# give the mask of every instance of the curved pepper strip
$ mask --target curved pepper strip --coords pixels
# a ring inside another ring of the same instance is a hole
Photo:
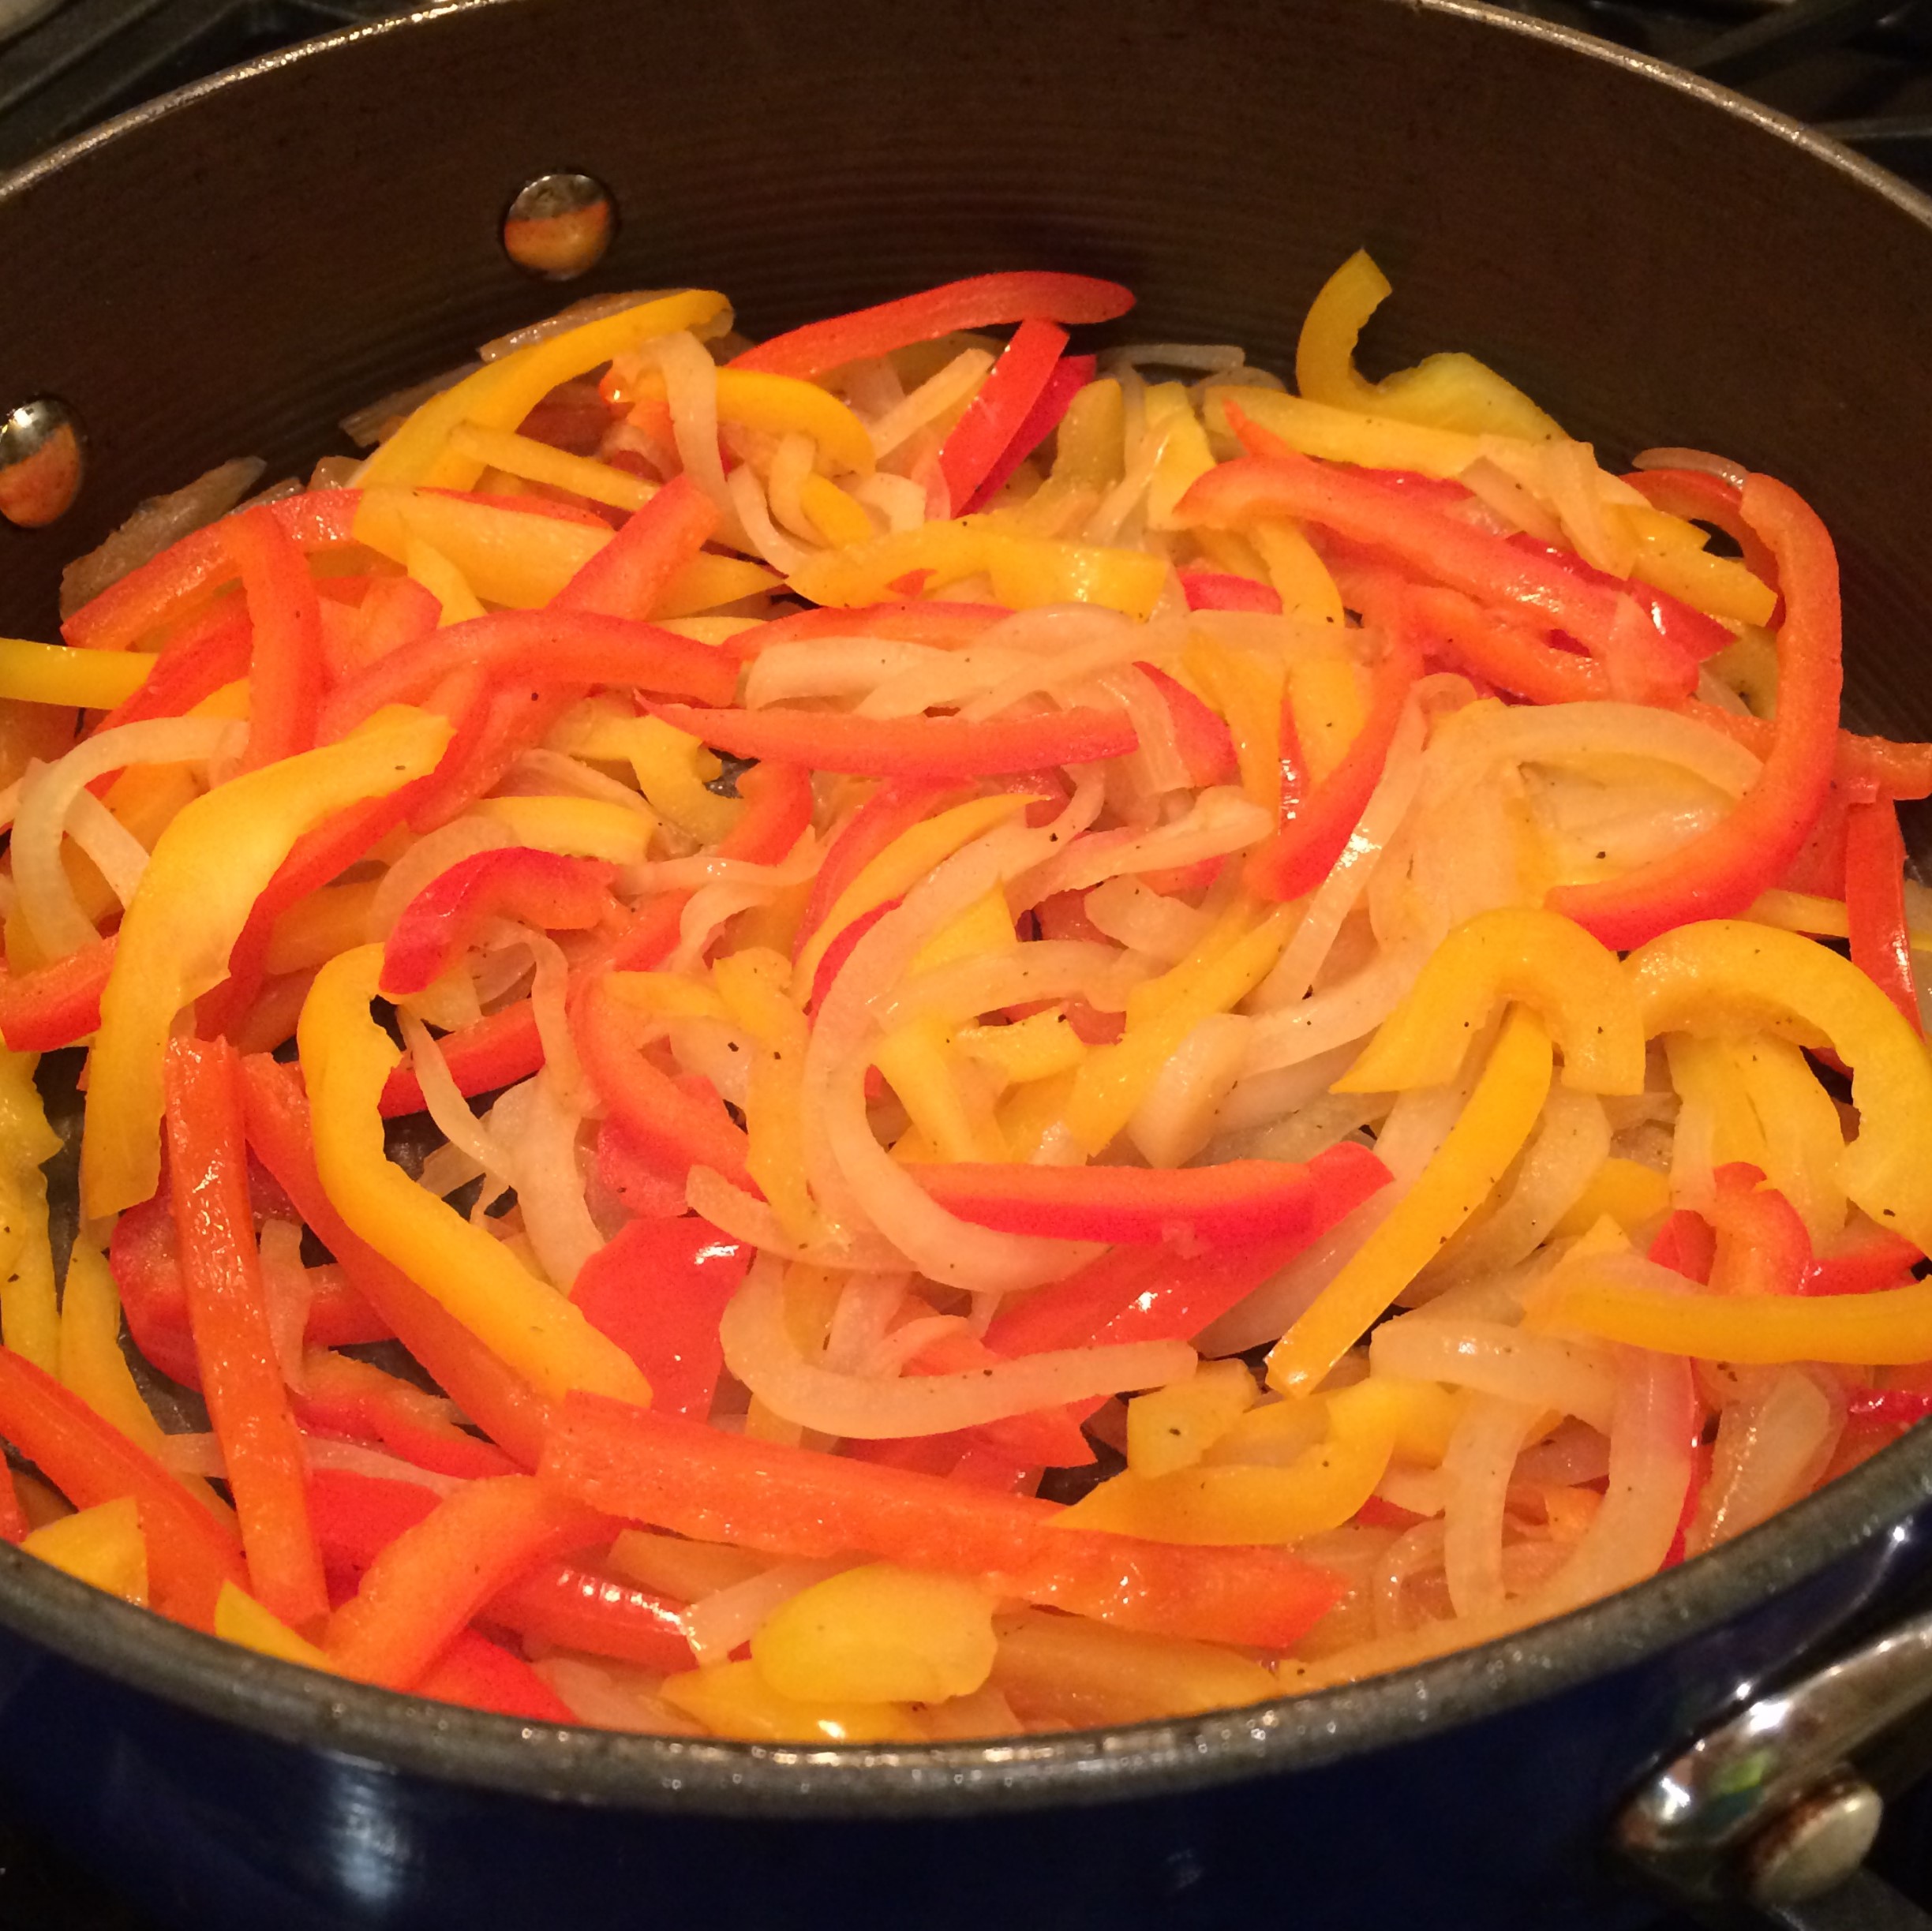
[[[356,1357],[310,1348],[302,1357],[302,1388],[291,1393],[291,1407],[305,1431],[376,1444],[417,1467],[465,1480],[485,1478],[516,1472],[517,1464],[503,1450],[459,1427],[450,1419],[447,1401]]]
[[[1896,1285],[1910,1278],[1924,1255],[1911,1242],[1881,1228],[1869,1227],[1861,1234],[1854,1234],[1833,1252],[1814,1256],[1802,1292],[1817,1294],[1867,1293]]]
[[[1836,754],[1840,687],[1840,616],[1837,559],[1829,536],[1814,511],[1786,485],[1754,474],[1743,492],[1743,512],[1777,553],[1786,604],[1786,619],[1778,634],[1779,704],[1762,769],[1750,790],[1719,824],[1674,852],[1605,881],[1556,888],[1547,902],[1620,951],[1636,946],[1670,929],[1703,919],[1735,917],[1778,880],[1804,844],[1825,804]]]
[[[1867,799],[1878,794],[1893,799],[1919,799],[1932,795],[1932,743],[1865,736],[1840,730],[1837,733],[1833,769],[1833,781],[1852,797]],[[1768,754],[1777,728],[1773,721],[1690,700],[1678,707],[1684,714],[1723,732],[1762,758]]]
[[[953,788],[941,781],[917,778],[894,778],[882,782],[833,839],[824,855],[798,926],[799,959],[814,938],[834,907],[867,866],[901,836],[925,820]]]
[[[526,1269],[504,1244],[424,1190],[386,1156],[378,1103],[385,1080],[401,1054],[369,1013],[380,969],[381,949],[371,945],[342,954],[320,969],[303,1008],[298,1038],[313,1120],[316,1168],[330,1202],[350,1230],[410,1278],[541,1395],[554,1399],[571,1387],[589,1387],[635,1402],[649,1400],[649,1387],[629,1358],[587,1324],[579,1311]]]
[[[226,976],[230,950],[255,901],[301,834],[353,803],[392,792],[433,768],[451,735],[447,720],[429,713],[401,713],[347,739],[235,778],[189,803],[163,831],[123,921],[101,1003],[101,1024],[93,1053],[80,1159],[82,1208],[87,1218],[99,1218],[149,1198],[159,1182],[163,1053],[176,1013]]]
[[[1736,486],[1707,471],[1675,470],[1632,471],[1623,479],[1643,495],[1655,508],[1688,521],[1713,524],[1739,545],[1745,568],[1776,593],[1780,586],[1778,559],[1741,510],[1741,492]],[[1768,621],[1773,628],[1780,619],[1775,611]]]
[[[1404,636],[1396,635],[1372,672],[1368,713],[1337,765],[1301,796],[1294,797],[1284,782],[1281,825],[1248,855],[1242,875],[1249,889],[1259,897],[1275,901],[1296,900],[1310,893],[1327,877],[1347,846],[1380,780],[1411,688],[1421,669],[1420,659]],[[1282,721],[1284,771],[1290,765],[1293,736],[1292,709],[1284,698]]]
[[[554,608],[537,610],[504,611],[447,627],[371,664],[360,676],[333,692],[322,710],[317,735],[325,741],[340,737],[385,704],[421,702],[447,679],[467,669],[480,672],[493,686],[510,682],[545,688],[560,684],[611,683],[713,703],[728,702],[736,686],[736,661],[713,647],[633,619]]]
[[[0,1346],[0,1434],[80,1509],[131,1495],[139,1503],[155,1607],[204,1631],[212,1629],[215,1601],[224,1583],[244,1587],[246,1579],[239,1542],[170,1473],[48,1375],[10,1349]]]
[[[1020,421],[1005,449],[998,455],[976,489],[964,504],[964,513],[972,514],[987,506],[1024,462],[1063,421],[1079,391],[1094,380],[1097,361],[1092,355],[1064,356],[1054,365],[1031,409]]]
[[[711,291],[689,290],[665,296],[571,329],[500,357],[423,403],[365,462],[358,481],[366,485],[384,484],[440,485],[467,489],[483,472],[481,462],[455,455],[447,447],[450,431],[466,421],[488,428],[513,430],[558,384],[588,372],[661,335],[706,325],[727,309],[725,297]]]
[[[260,768],[312,747],[323,687],[322,623],[320,601],[304,555],[267,507],[259,507],[224,519],[216,526],[239,576],[253,634],[249,679],[249,730],[241,768],[245,771]]]
[[[517,846],[484,851],[459,861],[434,878],[402,907],[385,944],[380,990],[391,999],[421,992],[455,962],[476,941],[485,923],[494,919],[519,919],[545,931],[586,929],[599,923],[613,908],[609,888],[615,869],[607,863]]]
[[[1731,1162],[1715,1170],[1713,1198],[1705,1212],[1717,1237],[1708,1283],[1714,1291],[1735,1295],[1796,1294],[1805,1291],[1813,1263],[1811,1244],[1803,1221],[1785,1196],[1766,1184],[1763,1172],[1747,1162]]]
[[[1532,623],[1514,614],[1485,605],[1455,589],[1395,582],[1389,613],[1422,653],[1537,704],[1567,703],[1608,698],[1611,684],[1601,664],[1589,657],[1552,645]],[[1342,579],[1355,592],[1361,575],[1337,566]]]
[[[1852,961],[1881,990],[1920,1036],[1924,1035],[1912,964],[1904,890],[1906,853],[1895,806],[1889,799],[1852,805],[1846,820],[1845,896],[1850,951]]]
[[[1315,523],[1393,557],[1406,569],[1488,604],[1523,608],[1581,642],[1612,675],[1627,671],[1633,694],[1655,700],[1689,695],[1696,679],[1697,659],[1670,649],[1652,626],[1628,586],[1598,583],[1481,530],[1368,474],[1301,456],[1283,447],[1281,454],[1219,464],[1192,486],[1178,511],[1185,520],[1235,530],[1279,515]]]
[[[769,709],[752,711],[702,709],[664,702],[650,709],[671,724],[733,756],[773,758],[822,770],[854,774],[954,780],[1030,771],[1062,764],[1086,763],[1128,754],[1138,747],[1137,733],[1128,715],[1081,706],[1050,714],[975,720],[951,716],[882,719],[853,714]]]
[[[1199,789],[1224,783],[1236,773],[1237,760],[1233,737],[1226,722],[1192,690],[1153,664],[1142,661],[1134,667],[1160,694],[1168,709],[1178,751],[1190,784]]]
[[[648,618],[676,573],[695,557],[717,527],[718,512],[710,499],[693,479],[680,473],[625,522],[609,543],[579,570],[554,600],[555,607],[641,620]]]
[[[1279,593],[1264,582],[1234,574],[1200,568],[1183,567],[1176,571],[1189,610],[1238,610],[1275,616],[1282,615],[1282,601]]]
[[[1932,1141],[1932,1065],[1923,1043],[1882,993],[1848,960],[1810,940],[1748,922],[1733,920],[1686,926],[1652,941],[1625,961],[1648,1035],[1687,1029],[1705,1017],[1788,1016],[1825,1038],[1850,1070],[1861,1128],[1840,1160],[1838,1172],[1847,1195],[1872,1218],[1926,1250],[1932,1249],[1932,1170],[1923,1151]]]
[[[1339,1092],[1398,1091],[1444,1084],[1455,1077],[1471,1039],[1488,1022],[1500,1002],[1510,999],[1530,1005],[1543,1016],[1564,1056],[1563,1083],[1579,1091],[1619,1095],[1641,1093],[1645,1082],[1645,1037],[1641,1012],[1616,956],[1579,926],[1544,909],[1504,907],[1477,915],[1455,929],[1428,958],[1415,984],[1356,1061],[1331,1090]]]
[[[1065,330],[1035,317],[1023,320],[979,390],[939,448],[937,461],[948,488],[952,515],[963,515],[979,492],[997,460],[1009,447],[1045,391],[1067,339]]]
[[[773,1443],[582,1395],[571,1399],[545,1448],[543,1478],[594,1507],[703,1540],[728,1542],[769,1553],[811,1558],[861,1551],[911,1567],[989,1575],[997,1591],[1133,1628],[1277,1648],[1293,1644],[1339,1599],[1341,1583],[1332,1574],[1277,1549],[1185,1550],[1063,1524],[1064,1511],[1047,1503],[979,1490],[951,1480]]]
[[[1311,1393],[1485,1200],[1528,1141],[1548,1094],[1553,1065],[1550,1036],[1536,1013],[1520,1005],[1512,1008],[1472,1095],[1440,1149],[1387,1217],[1284,1335],[1268,1357],[1268,1383],[1281,1394],[1297,1397]]]
[[[1061,273],[1022,271],[986,275],[947,283],[910,296],[808,324],[742,351],[728,366],[811,378],[853,361],[875,357],[949,334],[1020,323],[1031,316],[1068,325],[1115,320],[1133,307],[1134,298],[1128,288],[1094,278]]]
[[[11,1051],[46,1052],[75,1044],[97,1030],[100,1024],[100,1000],[110,972],[117,939],[112,935],[52,964],[22,975],[0,972],[0,1038]]]
[[[1012,1164],[919,1164],[908,1169],[933,1199],[961,1219],[1001,1231],[1114,1243],[1154,1244],[1174,1240],[1213,1244],[1270,1241],[1307,1232],[1318,1217],[1321,1197],[1330,1186],[1341,1185],[1362,1198],[1387,1181],[1388,1171],[1368,1150],[1350,1143],[1333,1148],[1317,1163],[1237,1160],[1203,1168],[1149,1169],[1103,1166],[1070,1167]]]

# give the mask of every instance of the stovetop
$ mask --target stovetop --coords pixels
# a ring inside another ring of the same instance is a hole
[[[1501,0],[1513,8],[1691,68],[1828,131],[1928,190],[1932,190],[1932,0]],[[406,10],[412,0],[0,0],[0,172],[160,93],[303,39]],[[159,1931],[139,1912],[102,1888],[80,1862],[0,1806],[0,1931]],[[1932,1907],[1932,1787],[1923,1785],[1891,1807],[1874,1864],[1914,1897]],[[1655,1931],[1690,1931],[1661,1921]]]

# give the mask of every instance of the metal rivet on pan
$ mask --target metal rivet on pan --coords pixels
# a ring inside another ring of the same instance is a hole
[[[21,528],[38,528],[54,522],[70,507],[79,493],[84,466],[84,445],[77,418],[67,406],[53,397],[42,397],[21,405],[0,420],[0,515]]]
[[[529,181],[511,203],[503,224],[504,247],[512,261],[530,273],[552,280],[571,279],[590,269],[604,256],[615,231],[614,208],[605,189],[592,177],[576,172],[556,172]]]
[[[1882,1818],[1883,1802],[1871,1786],[1848,1772],[1832,1779],[1769,1824],[1746,1852],[1747,1886],[1752,1899],[1767,1909],[1799,1903],[1829,1890],[1849,1877],[1863,1862],[1874,1841]]]

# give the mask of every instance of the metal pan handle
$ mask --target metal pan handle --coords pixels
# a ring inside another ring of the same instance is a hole
[[[1739,1903],[1755,1907],[1767,1923],[1805,1931],[1932,1931],[1932,1919],[1863,1868],[1882,1819],[1883,1798],[1852,1765],[1854,1753],[1932,1702],[1932,1611],[1914,1618],[1783,1689],[1758,1697],[1653,1773],[1624,1806],[1614,1833],[1621,1854],[1680,1904],[1699,1914],[1724,1913],[1733,1923]]]

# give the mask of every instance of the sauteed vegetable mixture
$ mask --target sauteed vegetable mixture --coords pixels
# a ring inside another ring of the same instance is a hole
[[[1286,387],[1228,348],[1159,343],[1085,354],[1068,330],[1122,316],[1126,290],[1073,275],[982,276],[749,344],[713,292],[606,298],[490,347],[470,373],[353,424],[375,445],[142,556],[138,531],[77,567],[62,645],[0,641],[6,755],[0,1324],[0,1532],[31,1554],[197,1628],[343,1676],[537,1720],[752,1739],[919,1742],[1109,1723],[1249,1703],[1410,1663],[1584,1604],[1732,1537],[1889,1442],[1932,1408],[1932,1090],[1915,959],[1931,941],[1894,808],[1932,790],[1932,750],[1841,730],[1837,567],[1826,530],[1784,484],[1697,451],[1652,450],[1619,475],[1499,374],[1458,353],[1369,382],[1354,350],[1387,283],[1358,254],[1320,292]],[[56,1293],[36,1056],[86,1046],[79,1230]]]

